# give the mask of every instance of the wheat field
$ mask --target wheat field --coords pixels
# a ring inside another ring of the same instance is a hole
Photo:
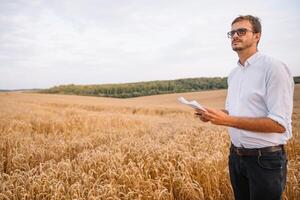
[[[120,199],[145,199],[178,200],[189,199],[222,200],[233,199],[233,193],[230,185],[227,165],[228,159],[228,150],[230,143],[226,128],[200,122],[194,115],[192,109],[177,103],[176,98],[182,95],[186,97],[198,100],[205,106],[223,108],[226,94],[226,90],[163,95],[125,99],[120,99],[26,93],[0,93],[0,199],[103,199],[107,200]],[[294,99],[293,128],[293,137],[286,146],[289,160],[288,165],[288,179],[283,199],[295,200],[300,198],[300,85],[296,85]]]

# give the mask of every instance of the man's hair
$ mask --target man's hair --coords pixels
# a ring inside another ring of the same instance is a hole
[[[262,31],[260,20],[258,17],[255,17],[251,15],[240,15],[240,16],[234,19],[231,25],[232,25],[237,22],[245,20],[249,21],[252,26],[253,32],[256,33],[261,33]]]

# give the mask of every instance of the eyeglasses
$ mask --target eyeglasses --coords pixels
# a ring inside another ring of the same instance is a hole
[[[228,38],[233,38],[233,37],[236,32],[238,36],[244,36],[247,32],[247,31],[255,33],[254,32],[254,31],[246,29],[247,28],[240,28],[240,29],[229,31],[227,34]]]

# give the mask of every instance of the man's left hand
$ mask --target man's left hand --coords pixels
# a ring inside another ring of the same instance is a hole
[[[204,108],[208,111],[202,113],[202,116],[208,120],[212,123],[218,125],[228,125],[231,118],[228,114],[221,110],[209,108]]]

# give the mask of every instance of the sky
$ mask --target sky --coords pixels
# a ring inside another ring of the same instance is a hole
[[[237,1],[229,0],[225,1],[209,0],[124,0],[0,0],[0,89],[14,89],[47,88],[64,84],[93,84],[122,83],[157,80],[170,80],[182,78],[227,76],[236,65],[238,58],[235,52],[231,48],[230,41],[226,34],[231,28],[231,22],[236,16],[249,14],[260,17],[262,25],[262,36],[259,46],[259,51],[283,61],[290,69],[294,76],[300,76],[300,0],[267,0]]]

